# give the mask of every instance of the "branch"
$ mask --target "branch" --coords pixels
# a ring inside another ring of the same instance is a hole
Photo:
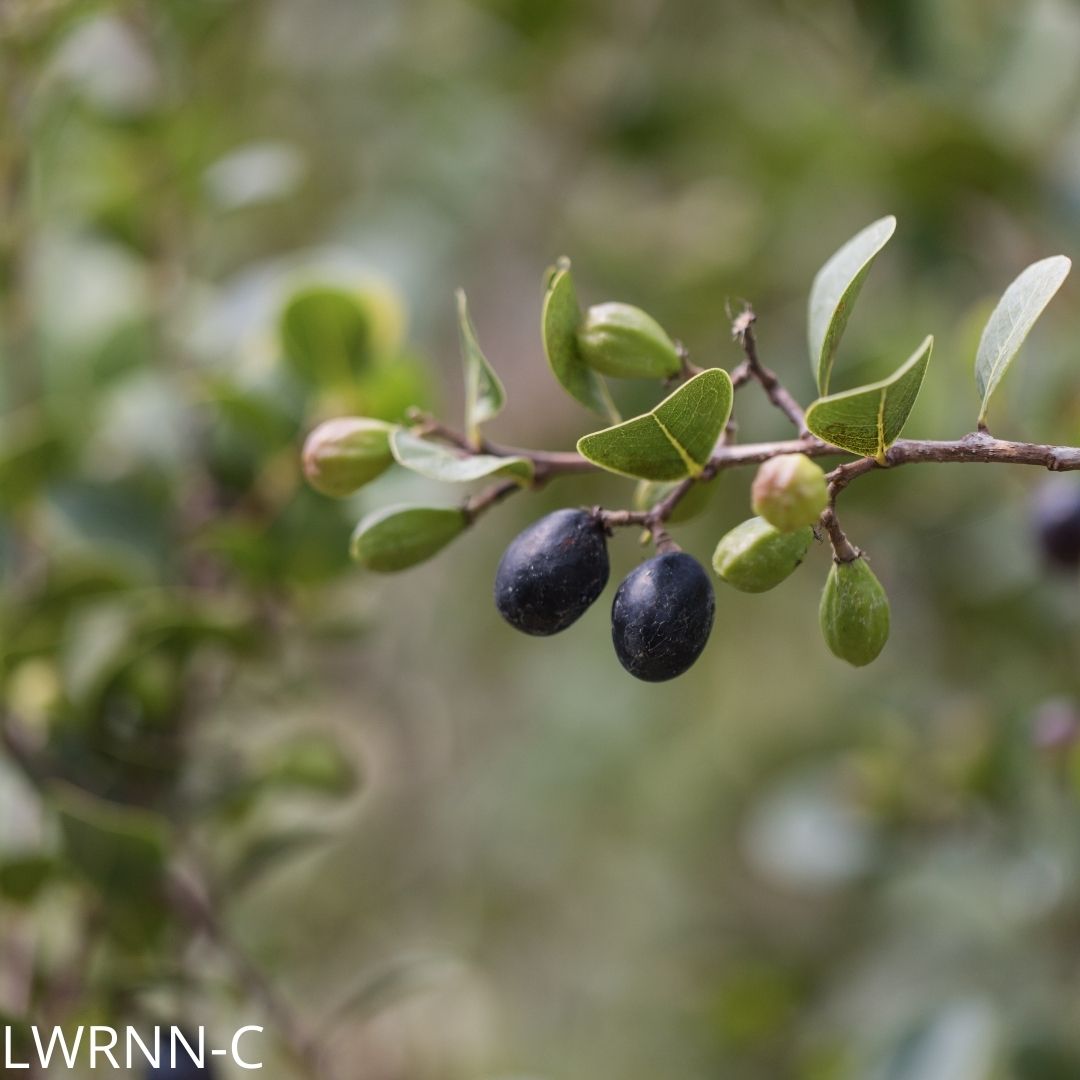
[[[254,1000],[258,1000],[275,1026],[275,1034],[310,1080],[327,1080],[331,1077],[330,1066],[311,1036],[304,1031],[285,998],[231,937],[213,907],[199,887],[175,870],[167,881],[168,899],[174,911],[194,930],[203,934],[227,959],[237,978]]]
[[[302,1030],[289,1005],[275,987],[228,935],[219,917],[202,892],[174,871],[169,876],[166,890],[171,906],[192,928],[205,934],[228,959],[238,979],[253,997],[260,1001],[275,1025],[277,1035],[311,1080],[330,1080],[329,1066],[314,1043]],[[45,794],[53,777],[49,762],[30,742],[9,712],[0,713],[0,746],[36,789]]]
[[[782,384],[776,374],[760,362],[753,329],[757,317],[749,304],[732,323],[732,336],[743,348],[745,360],[736,371],[741,376],[739,385],[750,377],[756,379],[763,388],[768,398],[794,425],[802,436],[807,434],[804,410]]]
[[[829,474],[830,501],[834,504],[838,494],[856,478],[871,471],[921,463],[992,463],[1036,466],[1052,471],[1080,471],[1080,447],[1017,442],[995,438],[983,431],[975,431],[958,440],[898,440],[886,451],[883,463],[868,457],[844,463]]]
[[[665,386],[673,386],[702,373],[705,369],[695,364],[690,360],[689,351],[682,342],[676,340],[675,345],[680,362],[680,372],[666,381]]]
[[[821,526],[828,535],[833,551],[835,560],[839,562],[853,562],[861,556],[862,552],[851,544],[839,523],[834,508],[830,504],[822,514],[820,520]]]
[[[478,517],[490,508],[517,491],[523,490],[521,485],[515,480],[506,480],[491,485],[472,496],[465,502],[463,509],[469,524],[473,524]]]
[[[708,481],[725,469],[758,464],[783,454],[800,453],[813,457],[845,455],[849,452],[821,440],[805,429],[805,413],[774,373],[760,363],[753,331],[756,315],[748,305],[732,324],[733,337],[742,345],[745,357],[732,373],[732,384],[737,388],[751,381],[759,382],[771,402],[800,430],[799,438],[739,445],[732,443],[733,422],[700,472],[679,482],[664,498],[648,510],[594,508],[606,528],[637,527],[647,530],[657,544],[672,545],[665,527],[675,509],[696,483]],[[897,440],[879,461],[870,457],[849,459],[828,473],[829,504],[820,521],[839,560],[847,562],[861,554],[844,535],[835,513],[836,498],[857,477],[876,470],[921,463],[993,463],[1031,465],[1054,471],[1080,471],[1080,447],[1018,442],[998,439],[980,430],[956,440]],[[437,438],[457,448],[464,455],[484,453],[499,457],[524,457],[532,462],[536,471],[535,487],[557,476],[598,471],[598,467],[575,452],[541,451],[501,445],[484,440],[474,447],[464,437],[426,414],[415,413],[416,433]],[[490,486],[470,498],[464,506],[471,521],[521,487],[508,480]]]
[[[44,788],[50,776],[50,771],[45,761],[8,712],[0,716],[0,746],[5,750],[12,761],[20,770],[32,786],[40,790]]]
[[[597,467],[574,451],[545,451],[501,445],[482,439],[475,444],[471,443],[465,435],[446,425],[430,414],[415,409],[410,411],[409,418],[413,423],[412,433],[420,438],[431,437],[457,449],[462,457],[484,454],[500,457],[519,457],[527,459],[534,465],[537,481],[541,482],[558,475],[596,471]]]

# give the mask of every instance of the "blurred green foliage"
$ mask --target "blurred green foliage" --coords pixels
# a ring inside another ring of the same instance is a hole
[[[722,592],[710,651],[684,681],[648,688],[625,678],[611,654],[603,603],[557,640],[519,641],[495,616],[489,590],[497,555],[523,524],[558,505],[630,503],[631,484],[590,476],[512,500],[425,568],[378,581],[348,565],[348,535],[361,514],[378,506],[443,497],[428,481],[394,470],[342,505],[302,487],[298,447],[320,419],[351,412],[398,420],[410,405],[461,407],[453,287],[466,286],[479,337],[508,390],[492,436],[515,444],[567,448],[596,422],[550,379],[539,340],[543,267],[568,252],[583,305],[611,298],[643,306],[702,363],[735,364],[724,302],[753,299],[763,358],[805,402],[815,394],[805,346],[805,296],[820,261],[864,223],[892,211],[900,227],[867,283],[836,363],[845,386],[884,377],[931,331],[936,354],[906,434],[953,438],[975,423],[972,366],[980,330],[1000,290],[1036,257],[1080,251],[1080,9],[1070,0],[660,2],[656,0],[9,0],[0,6],[0,335],[0,693],[16,741],[0,759],[0,1015],[7,1023],[201,1021],[224,1032],[267,1009],[224,950],[167,899],[175,873],[198,879],[224,935],[274,985],[303,1028],[320,1032],[342,1080],[725,1077],[735,1080],[1055,1080],[1080,1073],[1074,946],[1080,910],[1077,582],[1040,567],[1026,530],[1034,470],[919,468],[868,477],[849,493],[844,520],[894,599],[894,638],[874,668],[842,671],[817,639],[816,608],[828,561],[820,550],[775,594]],[[1076,284],[1068,282],[993,402],[997,435],[1080,443]],[[729,474],[678,539],[702,559],[747,512],[747,476]],[[740,395],[741,437],[781,434],[783,418]],[[625,416],[653,406],[650,387],[619,387]],[[615,581],[640,558],[629,534],[613,545]],[[267,1055],[270,1076],[303,1075],[284,1048]],[[48,765],[32,784],[20,756]]]

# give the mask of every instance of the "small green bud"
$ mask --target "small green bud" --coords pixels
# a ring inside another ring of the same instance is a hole
[[[683,364],[674,344],[660,325],[643,310],[628,304],[609,302],[589,308],[577,333],[577,341],[582,356],[588,366],[603,374],[620,378],[669,378],[679,373]]]
[[[884,589],[863,557],[847,562],[834,562],[823,592],[819,612],[821,628],[826,643],[833,654],[855,666],[864,666],[874,660],[883,649],[888,639],[890,624],[889,602]]]
[[[386,470],[394,462],[389,445],[389,436],[396,426],[379,420],[356,417],[344,417],[324,422],[312,431],[305,442],[302,453],[303,470],[308,482],[316,491],[332,497],[345,498]]]
[[[712,564],[715,571],[724,581],[741,591],[752,593],[768,591],[782,582],[801,564],[813,539],[813,531],[809,526],[790,532],[782,532],[759,516],[746,520],[727,533],[719,542],[714,553]]]
[[[804,454],[787,454],[775,457],[763,463],[756,474],[751,491],[753,511],[781,531],[791,531],[816,524],[827,503],[827,485],[824,471]]]

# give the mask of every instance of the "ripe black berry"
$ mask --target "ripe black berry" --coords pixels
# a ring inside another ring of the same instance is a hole
[[[705,571],[693,557],[681,552],[671,552],[658,555],[638,566],[621,583],[615,595],[612,612],[612,637],[618,659],[629,673],[644,681],[657,682],[674,678],[691,667],[705,647],[713,624],[715,605],[713,588]]]
[[[498,610],[512,626],[530,635],[547,636],[564,630],[579,618],[603,591],[609,576],[609,563],[604,528],[592,514],[579,509],[565,509],[551,513],[527,528],[510,543],[500,562],[495,579],[495,600]]]
[[[1062,569],[1073,570],[1080,566],[1080,487],[1069,478],[1058,477],[1048,481],[1039,490],[1033,502],[1031,516],[1036,539],[1044,559],[1049,563]]]

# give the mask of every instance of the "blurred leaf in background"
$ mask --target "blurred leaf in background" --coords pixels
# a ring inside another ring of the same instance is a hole
[[[322,1034],[340,1074],[392,1080],[462,1077],[1048,1080],[1077,1075],[1078,754],[1078,581],[1043,567],[1027,525],[1034,470],[926,468],[869,476],[848,499],[844,519],[893,597],[892,643],[875,668],[840,671],[817,640],[816,603],[829,560],[817,549],[784,588],[757,598],[724,589],[707,659],[674,685],[630,685],[612,658],[603,603],[560,639],[524,643],[505,630],[490,601],[497,555],[525,524],[562,505],[630,505],[633,482],[594,474],[518,497],[410,574],[379,579],[348,560],[349,536],[366,514],[394,504],[444,507],[424,471],[393,467],[346,500],[323,499],[302,485],[299,448],[316,424],[338,414],[401,422],[411,406],[463,416],[455,287],[466,288],[477,337],[506,391],[505,409],[485,413],[484,435],[515,445],[570,449],[610,411],[594,383],[569,401],[544,359],[542,269],[568,252],[580,311],[614,296],[645,310],[704,367],[735,365],[724,301],[753,300],[761,355],[805,404],[818,394],[806,361],[806,308],[816,268],[866,223],[894,211],[900,227],[866,279],[837,354],[842,388],[879,382],[927,331],[936,354],[904,435],[957,438],[978,413],[970,379],[981,332],[1005,283],[1047,253],[1080,251],[1080,9],[1070,0],[822,0],[818,4],[488,0],[12,0],[0,6],[0,682],[6,737],[0,757],[0,1013],[6,1022],[205,1022],[221,1030],[267,1018],[269,1075],[311,1076],[278,1013],[243,971],[259,970],[297,1030]],[[1066,282],[993,399],[995,435],[1080,443],[1076,284]],[[749,476],[731,474],[677,537],[702,560],[747,513]],[[740,394],[740,439],[780,437],[780,417]],[[657,403],[649,387],[612,380],[619,414],[640,417]],[[618,577],[640,560],[630,536],[610,545]],[[195,880],[196,906],[176,904],[175,881]]]

